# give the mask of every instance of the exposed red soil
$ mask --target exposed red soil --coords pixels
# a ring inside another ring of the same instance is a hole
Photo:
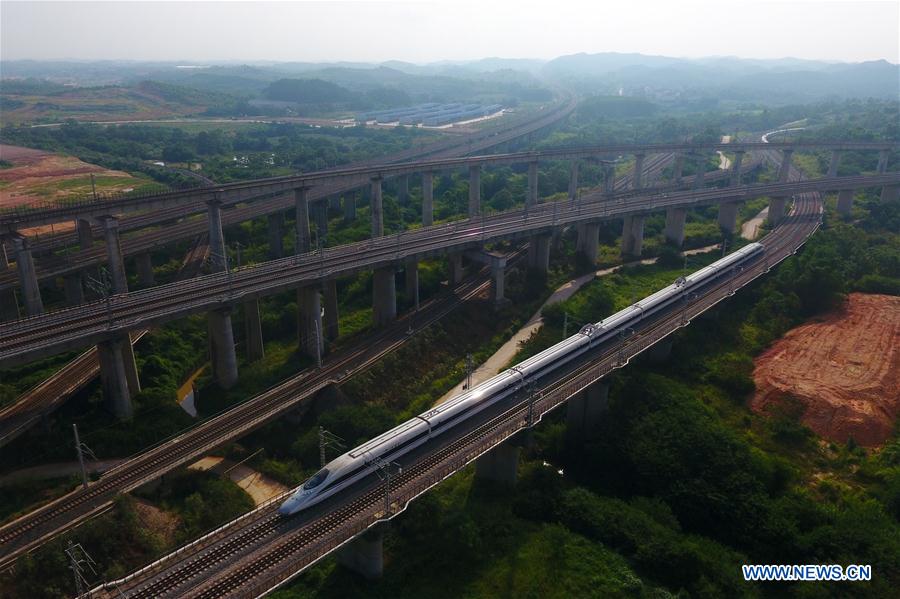
[[[860,445],[872,447],[881,445],[892,434],[900,409],[900,297],[852,293],[842,308],[822,318],[793,329],[757,358],[753,375],[758,389],[750,405],[757,412],[771,411],[797,401],[802,409],[800,421],[823,438],[844,443],[851,437]]]

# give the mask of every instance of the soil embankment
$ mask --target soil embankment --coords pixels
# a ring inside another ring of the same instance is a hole
[[[750,405],[757,413],[778,409],[785,401],[798,402],[801,408],[800,421],[825,439],[844,443],[851,437],[861,445],[871,447],[881,445],[892,433],[900,408],[900,297],[852,293],[843,308],[822,318],[793,329],[757,358],[753,376],[758,389]]]

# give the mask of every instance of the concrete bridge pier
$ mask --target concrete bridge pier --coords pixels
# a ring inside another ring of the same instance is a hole
[[[642,188],[643,163],[646,155],[643,153],[637,153],[635,156],[635,162],[633,167],[632,182],[632,189],[637,190]]]
[[[343,567],[369,580],[379,579],[383,574],[383,539],[384,535],[382,525],[376,525],[339,549],[337,553],[337,561]]]
[[[414,259],[408,259],[404,265],[404,284],[406,301],[412,306],[419,306],[419,288],[418,265],[418,261]]]
[[[775,225],[779,224],[783,219],[785,215],[786,198],[782,197],[771,197],[769,202],[768,213],[768,220],[770,224]]]
[[[230,307],[225,309],[213,310],[207,313],[207,320],[209,339],[209,349],[213,378],[220,387],[227,390],[235,385],[238,379],[237,359],[236,355]]]
[[[469,167],[469,187],[468,216],[471,218],[481,213],[481,181],[480,177],[481,171],[481,166],[476,164]]]
[[[900,186],[883,186],[880,198],[882,202],[896,202],[900,196]]]
[[[735,151],[735,157],[732,163],[731,172],[729,183],[730,186],[736,186],[741,184],[742,170],[742,164],[745,152],[742,150]]]
[[[16,294],[14,289],[7,289],[0,292],[0,320],[4,321],[15,320],[19,317],[19,309]],[[9,264],[6,247],[0,242],[0,266],[4,270],[9,269]]]
[[[125,268],[121,250],[121,246],[118,227],[118,220],[113,217],[105,217],[103,222],[108,264],[112,286],[112,293],[119,294],[128,292],[128,286]]]
[[[599,223],[583,223],[578,230],[578,237],[576,243],[576,251],[591,265],[595,264],[598,256],[599,236]]]
[[[356,218],[356,192],[350,192],[343,195],[342,201],[343,207],[343,217],[345,222],[353,222]]]
[[[308,188],[302,187],[294,189],[295,211],[296,223],[295,221],[296,233],[295,254],[308,253],[311,249],[311,241],[308,200]]]
[[[541,273],[547,273],[549,270],[549,259],[552,234],[545,234],[532,235],[529,243],[527,259],[527,263],[528,267],[536,270]]]
[[[342,206],[342,195],[338,194],[330,196],[327,204],[328,206],[328,210],[332,210],[337,211],[341,210]]]
[[[578,187],[579,165],[579,161],[573,159],[570,163],[570,172],[568,188],[568,195],[569,201],[573,203],[578,201]]]
[[[80,273],[66,274],[63,278],[65,298],[67,306],[76,306],[84,303],[84,294],[82,284],[82,277]]]
[[[284,233],[284,224],[285,220],[282,212],[267,215],[269,246],[269,254],[272,259],[280,258],[284,256],[284,247],[283,243]]]
[[[851,213],[854,195],[854,191],[849,189],[847,190],[841,190],[838,192],[837,205],[837,210],[839,214],[848,215]]]
[[[615,168],[611,165],[607,165],[604,169],[604,194],[609,196],[615,193]]]
[[[779,182],[787,182],[789,178],[792,161],[793,149],[784,149],[782,152],[782,160],[779,169]]]
[[[722,203],[719,205],[718,220],[718,224],[723,233],[729,234],[733,234],[736,228],[737,218],[740,205],[737,203]]]
[[[529,206],[534,206],[539,202],[538,183],[538,163],[536,160],[528,162],[527,187],[527,193],[526,204]]]
[[[693,188],[699,190],[704,188],[705,181],[706,161],[703,155],[696,156],[696,162],[697,170],[693,180]]]
[[[832,150],[831,155],[827,176],[830,178],[838,177],[837,172],[839,167],[840,161],[842,154],[840,150]]]
[[[448,254],[448,266],[449,276],[448,278],[450,286],[455,286],[463,280],[465,273],[462,263],[462,253],[456,252]]]
[[[399,203],[403,204],[407,202],[409,198],[409,175],[402,175],[397,178],[398,198]]]
[[[328,206],[327,201],[320,201],[315,208],[315,215],[317,234],[317,238],[318,244],[324,246],[328,235]]]
[[[379,177],[373,177],[370,183],[370,208],[371,214],[372,238],[384,236],[383,204],[382,191],[382,179]]]
[[[149,251],[138,254],[135,259],[137,267],[139,284],[143,287],[150,287],[154,285],[155,281],[151,255]]]
[[[18,234],[13,240],[16,256],[16,262],[21,292],[27,315],[31,316],[41,314],[44,310],[30,246],[28,239]]]
[[[102,342],[97,345],[103,395],[107,409],[115,416],[120,419],[129,419],[133,413],[133,407],[129,390],[128,380],[124,355],[124,339],[128,339],[127,335]]]
[[[578,445],[595,435],[602,418],[608,409],[609,401],[609,384],[602,380],[592,384],[567,400],[567,417],[565,439],[567,445],[573,446]]]
[[[422,220],[423,226],[431,226],[433,223],[433,172],[423,172],[422,176]]]
[[[884,174],[887,172],[887,168],[889,160],[889,152],[886,150],[881,150],[879,154],[879,159],[876,170],[878,174]]]
[[[505,295],[505,269],[507,261],[505,256],[495,256],[491,255],[491,261],[492,299],[495,306],[501,305],[507,302]]]
[[[645,218],[642,214],[641,215],[627,216],[623,219],[623,227],[621,247],[621,254],[624,256],[639,257],[642,251],[644,222]]]
[[[336,279],[331,279],[324,282],[324,319],[325,339],[328,341],[333,341],[339,337],[339,322],[338,301],[336,285]]]
[[[316,286],[300,287],[297,292],[298,326],[298,344],[301,353],[315,360],[324,351],[324,332],[322,322],[322,315],[320,293]]]
[[[512,444],[511,439],[501,443],[475,460],[475,478],[481,480],[486,480],[514,487],[517,477],[518,460],[520,451],[518,446]]]
[[[683,169],[685,158],[684,153],[676,153],[675,156],[673,168],[672,177],[673,182],[680,183],[683,177]]]
[[[264,357],[264,345],[258,299],[254,299],[243,302],[245,330],[246,350],[248,362],[254,362]]]
[[[685,234],[686,209],[682,208],[668,208],[666,211],[666,222],[664,231],[665,237],[667,242],[679,248],[683,245]]]
[[[383,327],[396,319],[397,315],[397,309],[395,279],[394,267],[386,267],[374,270],[373,285],[373,322],[376,327]]]
[[[82,249],[88,249],[92,247],[93,243],[93,232],[90,220],[84,219],[76,219],[76,231],[79,242],[79,247]]]

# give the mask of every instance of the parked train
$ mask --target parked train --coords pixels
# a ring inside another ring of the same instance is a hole
[[[279,507],[279,514],[292,515],[321,501],[365,477],[378,468],[376,461],[390,462],[399,458],[429,440],[451,429],[461,422],[583,354],[634,326],[638,322],[683,299],[687,293],[696,291],[735,269],[741,268],[762,256],[765,250],[761,244],[753,243],[686,277],[680,277],[675,283],[596,323],[586,325],[576,334],[430,410],[407,421],[333,460],[310,478]]]

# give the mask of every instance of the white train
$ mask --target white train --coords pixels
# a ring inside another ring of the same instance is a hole
[[[278,510],[283,515],[294,514],[323,500],[372,473],[377,467],[376,460],[387,462],[395,460],[429,440],[451,429],[461,422],[541,377],[634,326],[638,322],[675,302],[682,301],[686,294],[712,282],[721,276],[760,257],[765,250],[761,244],[753,243],[686,277],[680,277],[675,283],[596,323],[587,325],[574,335],[484,382],[357,447],[333,460],[304,483]]]

